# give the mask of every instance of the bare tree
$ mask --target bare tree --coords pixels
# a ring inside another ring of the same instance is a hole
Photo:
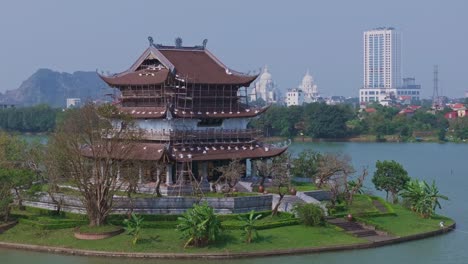
[[[156,182],[154,192],[158,198],[162,196],[160,189],[161,184],[163,179],[163,172],[164,172],[166,168],[166,164],[165,164],[162,162],[157,162],[152,165],[152,169],[155,173],[156,178]]]
[[[347,176],[345,180],[346,181],[345,188],[345,198],[348,205],[352,205],[355,194],[363,193],[362,192],[362,188],[366,177],[367,177],[368,173],[368,169],[366,167],[362,169],[362,173],[355,179],[357,180],[349,180]]]
[[[86,104],[83,108],[69,111],[65,118],[51,138],[49,149],[50,167],[56,169],[63,179],[70,181],[77,186],[86,209],[89,220],[91,226],[98,226],[104,223],[112,209],[114,193],[122,187],[122,183],[117,177],[120,166],[134,156],[134,143],[139,134],[130,118],[119,113],[115,107],[108,105],[98,107],[93,104]],[[119,129],[113,128],[117,119],[127,124]]]
[[[280,205],[284,197],[289,191],[290,187],[291,179],[289,171],[290,163],[290,158],[288,153],[284,153],[270,160],[263,160],[258,163],[258,169],[260,174],[271,177],[272,180],[272,184],[276,190],[279,196],[279,199],[272,212],[272,215],[277,215]]]
[[[318,165],[316,176],[316,183],[318,188],[320,188],[330,180],[332,176],[343,175],[349,175],[355,172],[353,167],[350,162],[350,157],[342,154],[327,153],[321,156],[319,160]]]
[[[236,185],[240,180],[240,179],[245,172],[245,164],[241,163],[242,162],[238,159],[234,159],[229,162],[229,164],[228,164],[217,168],[215,169],[221,173],[221,175],[216,182],[216,186],[217,185],[221,183],[223,184],[222,192],[226,194],[231,193]]]

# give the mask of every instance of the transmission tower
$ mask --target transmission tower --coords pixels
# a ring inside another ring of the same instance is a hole
[[[439,95],[438,80],[438,65],[434,65],[433,80],[433,89],[432,104],[432,108],[437,111],[438,110],[440,110],[442,104],[441,103],[441,99]]]

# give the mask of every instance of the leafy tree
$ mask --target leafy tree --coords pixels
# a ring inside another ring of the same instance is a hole
[[[351,109],[345,106],[335,105],[330,106],[323,103],[314,103],[305,105],[304,111],[305,115],[304,119],[307,134],[313,137],[324,138],[339,138],[344,137],[348,135],[348,130],[346,124],[346,122],[352,119],[353,113]]]
[[[325,223],[325,215],[323,209],[319,206],[315,204],[310,203],[308,204],[297,204],[295,205],[293,210],[299,219],[301,223],[307,226],[315,226],[324,225]]]
[[[221,232],[221,223],[215,214],[213,208],[204,203],[200,205],[195,205],[180,217],[179,216],[178,221],[177,230],[181,232],[182,236],[186,241],[185,246],[183,247],[192,246],[200,247],[206,245],[217,240]]]
[[[239,215],[239,220],[243,222],[242,228],[243,232],[243,234],[245,237],[245,242],[247,243],[251,243],[254,239],[258,237],[258,232],[256,229],[255,225],[258,220],[262,217],[262,214],[255,214],[255,210],[252,210],[248,215],[243,217]]]
[[[1,172],[8,174],[11,179],[11,181],[12,187],[15,192],[16,198],[18,201],[18,205],[21,210],[25,209],[24,208],[22,203],[23,201],[23,196],[25,191],[30,188],[32,184],[34,179],[34,175],[35,175],[33,171],[26,169],[6,169],[8,170]]]
[[[137,216],[137,215],[133,213],[130,215],[130,219],[125,219],[123,223],[126,225],[125,229],[128,233],[130,235],[133,237],[132,242],[133,245],[136,245],[140,236],[142,227],[143,220],[144,220],[142,216]]]
[[[10,176],[5,169],[0,169],[0,220],[6,222],[8,221],[10,212],[10,206],[13,200],[13,198],[11,192],[12,187],[12,182]]]
[[[392,197],[392,202],[396,203],[398,199],[398,193],[404,188],[406,184],[410,179],[407,172],[402,165],[397,162],[393,160],[389,161],[376,161],[376,170],[372,179],[376,189],[385,191],[387,200],[388,200],[388,194],[390,193]]]
[[[55,128],[56,115],[61,110],[57,109],[53,109],[46,105],[37,105],[37,106],[17,108],[0,109],[0,128],[10,131],[29,132],[46,132],[51,131]]]
[[[438,199],[448,200],[448,197],[439,193],[439,191],[434,181],[429,185],[426,181],[418,180],[414,180],[407,183],[403,191],[402,192],[401,196],[406,199],[409,203],[412,210],[420,214],[423,218],[427,218],[433,216],[437,208],[441,209],[441,205]]]
[[[318,170],[318,164],[321,157],[320,153],[309,150],[305,150],[300,153],[297,158],[292,159],[292,165],[291,172],[294,176],[299,177],[304,177],[312,179],[314,178]]]

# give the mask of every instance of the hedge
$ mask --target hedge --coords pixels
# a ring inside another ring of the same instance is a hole
[[[88,221],[84,220],[63,219],[61,220],[44,221],[44,220],[21,218],[20,220],[19,218],[19,223],[24,224],[43,230],[51,230],[62,229],[71,228],[88,224]]]
[[[287,219],[285,220],[281,220],[277,221],[267,222],[255,224],[255,229],[260,230],[268,229],[287,226],[296,225],[300,224],[298,219]],[[244,223],[240,221],[236,222],[222,222],[221,224],[224,229],[229,230],[238,230],[243,228]]]

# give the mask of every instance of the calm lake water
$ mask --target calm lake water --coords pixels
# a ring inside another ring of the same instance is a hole
[[[440,263],[468,263],[468,252],[467,248],[468,236],[468,169],[468,144],[404,143],[295,143],[289,148],[294,154],[304,149],[311,149],[322,152],[341,152],[351,156],[355,168],[359,170],[364,166],[369,166],[369,175],[373,174],[375,162],[379,160],[395,160],[403,164],[411,176],[430,181],[435,180],[441,192],[449,196],[450,201],[443,201],[440,213],[455,219],[457,223],[457,230],[446,235],[432,238],[374,249],[347,251],[336,253],[328,253],[293,256],[236,260],[223,260],[222,263],[238,264],[249,263],[263,264],[326,263],[377,263],[382,264],[389,263],[423,263],[427,264]],[[119,264],[128,263],[132,264],[147,263],[217,263],[222,261],[208,261],[140,260],[119,259],[111,258],[96,258],[67,256],[0,249],[0,263],[20,263],[51,264],[55,263],[72,264],[102,264],[106,263]],[[366,186],[372,187],[369,176]]]

